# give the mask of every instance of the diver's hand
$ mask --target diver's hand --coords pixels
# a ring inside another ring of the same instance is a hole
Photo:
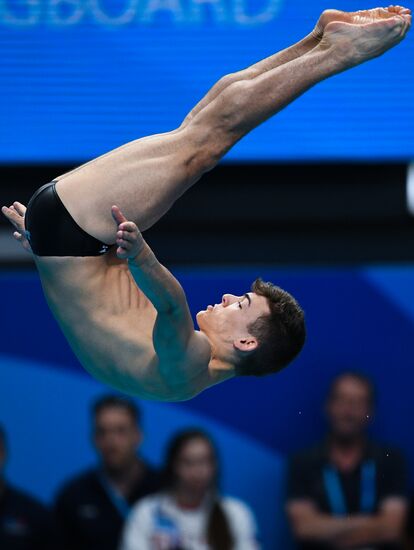
[[[114,205],[111,210],[113,218],[118,227],[116,244],[117,248],[116,253],[118,258],[123,259],[132,259],[139,255],[145,246],[145,242],[136,224],[132,221],[128,221],[118,206]]]
[[[13,236],[17,241],[19,241],[23,248],[29,252],[31,251],[30,243],[26,237],[25,226],[25,221],[26,207],[21,203],[16,201],[9,207],[3,206],[1,210],[10,223],[15,227],[16,231],[14,231]]]

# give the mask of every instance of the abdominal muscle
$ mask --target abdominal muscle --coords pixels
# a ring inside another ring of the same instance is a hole
[[[81,258],[77,257],[35,257],[45,296],[52,312],[76,356],[87,371],[100,380],[122,391],[148,398],[169,399],[168,389],[158,370],[158,360],[152,343],[152,334],[157,312],[152,304],[138,288],[130,273],[127,262],[117,259],[113,251],[105,256]]]

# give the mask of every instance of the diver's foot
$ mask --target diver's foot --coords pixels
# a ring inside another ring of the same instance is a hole
[[[319,40],[322,39],[326,26],[330,23],[335,21],[344,22],[352,24],[362,24],[383,18],[387,19],[396,15],[405,16],[411,15],[411,9],[400,6],[391,5],[385,8],[377,8],[370,10],[362,10],[355,12],[348,12],[332,9],[325,10],[318,21],[313,32],[314,36]]]
[[[324,21],[323,35],[319,45],[323,49],[331,49],[338,57],[338,61],[343,65],[341,70],[357,65],[382,54],[399,43],[406,35],[411,25],[411,13],[409,9],[398,6],[391,6],[387,8],[379,8],[351,13],[341,12],[332,13],[333,9],[323,13],[321,20],[326,12],[326,18],[329,22]]]
[[[380,19],[388,19],[397,15],[400,16],[411,16],[411,10],[402,6],[398,6],[391,5],[385,8],[377,8],[369,10],[362,10],[355,12],[346,12],[333,9],[324,10],[313,32],[314,38],[321,42],[325,30],[328,24],[337,21],[358,25],[362,25],[371,22],[377,21]]]

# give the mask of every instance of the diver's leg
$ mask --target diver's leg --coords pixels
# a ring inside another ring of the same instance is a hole
[[[187,125],[194,117],[223,91],[226,87],[235,82],[242,80],[249,80],[291,61],[307,53],[317,46],[322,39],[326,26],[332,22],[337,21],[353,23],[359,18],[362,20],[370,11],[346,12],[332,9],[328,9],[323,12],[312,32],[300,41],[293,45],[269,57],[258,62],[243,70],[226,75],[219,80],[190,112],[183,121],[182,127]],[[400,6],[391,6],[387,8],[378,8],[375,10],[378,17],[383,17],[387,18],[391,15],[407,15],[411,13],[411,10]]]
[[[228,74],[222,77],[195,106],[188,114],[183,122],[182,127],[186,126],[193,118],[231,84],[238,81],[252,79],[268,71],[291,61],[305,54],[317,46],[320,40],[314,31],[299,42],[286,49],[256,63],[243,70]]]
[[[92,235],[105,242],[112,242],[112,219],[108,216],[100,216],[98,207],[94,209],[97,213],[91,215],[90,202],[94,201],[96,206],[107,205],[109,196],[111,202],[122,202],[124,211],[144,230],[155,222],[169,209],[171,205],[197,178],[188,177],[187,163],[192,161],[193,153],[187,135],[182,132],[194,117],[230,85],[240,80],[248,80],[300,56],[314,48],[320,41],[324,27],[333,15],[334,9],[323,13],[313,32],[296,44],[261,61],[241,71],[227,75],[220,79],[186,117],[180,127],[167,133],[150,136],[131,142],[56,178],[58,193],[69,211],[80,226]],[[148,180],[149,173],[151,181],[157,180],[148,196],[148,190],[152,185]],[[158,191],[160,187],[167,193],[165,197],[160,198]],[[78,201],[81,187],[83,202]],[[156,199],[156,205],[152,206],[151,199]],[[167,167],[163,162],[168,156]],[[172,197],[169,190],[174,190]],[[179,150],[183,153],[180,157]]]
[[[328,52],[315,50],[253,79],[234,82],[228,86],[181,130],[149,140],[138,140],[93,161],[58,180],[56,190],[74,219],[85,231],[104,242],[112,244],[115,240],[116,228],[111,217],[111,206],[115,204],[119,206],[127,218],[135,222],[142,231],[148,228],[166,212],[180,195],[201,177],[204,172],[214,167],[223,155],[245,134],[267,118],[276,113],[311,86],[339,70],[336,58]]]
[[[56,179],[56,190],[66,208],[81,228],[94,237],[105,243],[114,243],[116,238],[116,227],[111,216],[111,206],[117,204],[129,219],[135,222],[142,231],[150,227],[164,214],[186,189],[195,182],[193,164],[198,154],[195,144],[192,140],[192,132],[185,129],[178,129],[171,132],[156,136],[152,136],[131,142],[100,157]]]
[[[108,215],[102,215],[103,207],[107,212],[109,203],[121,203],[124,212],[144,230],[160,218],[180,195],[201,176],[191,165],[198,153],[194,149],[198,139],[192,142],[193,132],[183,132],[194,117],[229,86],[240,80],[248,80],[304,54],[312,49],[320,40],[321,21],[327,22],[325,11],[314,31],[298,43],[244,70],[223,77],[187,116],[180,127],[170,132],[146,137],[127,144],[108,153],[56,178],[58,193],[66,207],[80,226],[92,235],[105,242],[112,242],[114,238],[112,218]]]
[[[239,140],[257,126],[278,112],[315,84],[331,76],[379,56],[400,42],[406,36],[411,24],[411,16],[409,10],[399,13],[383,9],[377,9],[351,14],[354,19],[344,22],[331,22],[326,28],[322,41],[311,51],[289,62],[249,80],[237,81],[226,88],[191,120],[190,126],[197,136],[205,135],[201,150],[207,158],[203,164],[214,163],[214,159],[219,159]]]
[[[69,212],[84,230],[104,242],[114,243],[116,230],[111,215],[111,204],[117,204],[124,212],[127,218],[135,222],[141,230],[145,230],[158,220],[185,191],[201,177],[204,172],[212,168],[219,160],[240,138],[262,122],[279,111],[316,83],[330,76],[380,54],[402,40],[409,26],[408,20],[398,16],[383,20],[371,15],[366,24],[330,23],[320,44],[308,53],[252,79],[234,82],[228,86],[184,127],[173,132],[133,142],[97,159],[58,180],[57,190]]]

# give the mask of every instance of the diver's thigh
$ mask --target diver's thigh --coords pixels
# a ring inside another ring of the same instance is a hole
[[[141,230],[145,230],[158,220],[184,192],[194,179],[191,170],[196,153],[188,132],[183,130],[132,142],[108,154],[98,158],[57,179],[56,190],[64,205],[78,225],[89,234],[103,242],[110,243],[115,241],[116,227],[111,215],[111,206],[115,204],[121,208],[127,218],[137,223]]]

